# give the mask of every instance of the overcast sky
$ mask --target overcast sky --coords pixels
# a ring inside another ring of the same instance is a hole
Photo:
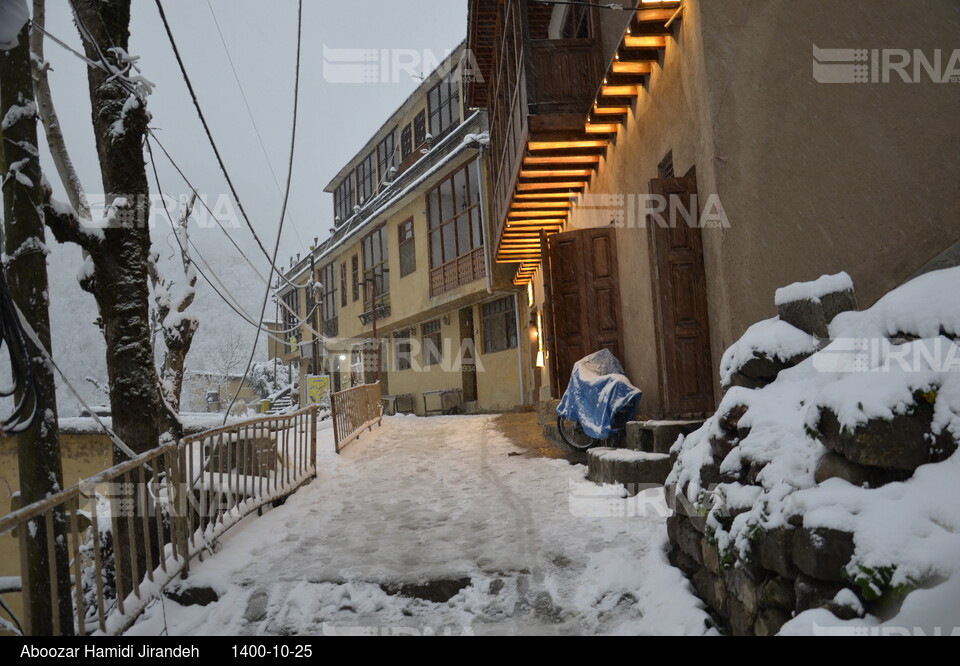
[[[280,266],[287,267],[289,257],[328,235],[332,220],[332,197],[321,191],[421,82],[393,68],[394,59],[423,61],[423,70],[455,48],[466,36],[466,0],[370,0],[364,3],[304,0],[304,40],[299,128],[290,212],[281,243]],[[190,76],[229,170],[262,241],[272,250],[283,199],[265,158],[216,27],[214,13],[219,23],[278,181],[285,184],[293,103],[297,1],[287,0],[163,0]],[[142,74],[157,86],[149,101],[153,128],[196,186],[213,203],[228,192],[176,64],[154,2],[134,1],[130,51],[141,58]],[[79,291],[75,275],[82,261],[77,247],[56,247],[50,261],[54,351],[80,388],[87,376],[106,379],[101,336],[94,323],[96,311],[92,297]],[[48,40],[45,57],[52,64],[51,85],[68,145],[86,191],[102,191],[92,129],[85,64]],[[191,235],[204,256],[247,311],[258,316],[265,286],[216,228],[194,227]],[[227,335],[236,332],[252,345],[254,330],[223,304],[203,282],[193,311],[202,323],[187,365],[194,370],[210,370],[210,360]],[[358,62],[357,56],[342,49],[376,50],[380,60],[369,83],[330,83],[351,73],[349,68],[324,69],[324,46],[331,59]],[[47,0],[47,29],[79,50],[80,41],[66,0]],[[157,156],[165,192],[183,197],[188,189],[161,156]],[[266,263],[245,227],[231,232],[264,275]],[[158,227],[153,240],[169,270],[174,256],[168,231]],[[44,155],[44,168],[60,199],[66,200],[50,160]],[[266,341],[261,339],[260,358],[266,358]],[[61,402],[76,403],[61,391]],[[271,305],[267,318],[276,316]]]

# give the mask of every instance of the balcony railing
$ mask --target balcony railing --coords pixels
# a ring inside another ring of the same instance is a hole
[[[486,277],[486,270],[484,248],[480,247],[459,258],[432,270],[430,274],[430,297],[433,298]]]

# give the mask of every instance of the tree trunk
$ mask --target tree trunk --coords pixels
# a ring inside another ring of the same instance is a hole
[[[107,350],[107,363],[114,430],[125,443],[139,454],[158,447],[165,408],[161,398],[151,342],[149,306],[148,265],[150,254],[150,199],[142,146],[149,118],[144,101],[135,97],[116,79],[110,80],[105,72],[88,67],[93,123],[107,205],[112,205],[113,217],[98,248],[90,253],[95,267],[92,289],[99,308]],[[123,67],[112,48],[127,50],[129,42],[130,0],[75,0],[77,23],[93,38],[83,40],[86,53],[91,60],[101,61],[101,51],[114,64]],[[118,463],[127,457],[115,449],[115,459]]]
[[[20,34],[18,47],[0,54],[0,114],[4,119],[2,130],[3,187],[6,255],[6,272],[12,297],[46,349],[51,349],[48,287],[44,222],[37,204],[43,200],[42,178],[38,152],[37,117],[29,50],[29,30],[25,27]],[[26,543],[29,586],[25,593],[29,620],[27,631],[33,635],[49,635],[53,633],[56,612],[61,634],[72,635],[74,626],[70,586],[65,514],[58,510],[53,517],[53,534],[47,534],[45,521],[37,520],[20,536]],[[53,370],[33,343],[27,340],[34,382],[36,414],[31,426],[18,436],[18,458],[21,496],[24,505],[35,503],[63,490],[55,384]],[[50,564],[47,547],[47,539],[54,539],[57,588],[59,592],[56,609],[51,598]]]

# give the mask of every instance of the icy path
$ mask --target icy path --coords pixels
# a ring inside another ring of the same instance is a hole
[[[680,572],[669,566],[663,551],[667,540],[662,492],[629,501],[610,494],[592,501],[583,494],[599,490],[583,480],[585,468],[559,460],[517,456],[518,449],[497,431],[491,417],[387,418],[383,429],[348,448],[348,458],[322,457],[319,478],[287,501],[286,505],[236,528],[224,540],[219,553],[194,567],[188,584],[210,586],[220,594],[220,601],[207,607],[181,607],[168,599],[151,607],[131,634],[158,635],[167,628],[171,635],[342,634],[590,634],[595,633],[704,634],[706,615]],[[424,592],[402,587],[457,579]],[[590,514],[631,515],[640,507],[647,517],[583,517]],[[439,603],[416,597],[420,597],[455,596]]]

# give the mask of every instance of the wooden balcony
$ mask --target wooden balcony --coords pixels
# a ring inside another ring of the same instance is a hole
[[[465,255],[432,270],[430,274],[430,297],[433,298],[486,277],[486,270],[484,248],[480,247]]]
[[[473,103],[486,103],[490,111],[493,196],[491,216],[496,232],[495,258],[500,263],[521,263],[517,276],[518,285],[530,279],[540,262],[541,233],[557,233],[567,221],[577,196],[585,190],[608,147],[626,119],[671,37],[670,25],[678,18],[681,2],[645,3],[634,15],[611,62],[602,62],[599,8],[591,10],[593,30],[589,39],[530,39],[530,35],[544,27],[544,11],[519,0],[475,0],[471,4],[471,43],[483,72],[494,72],[485,86],[474,86],[471,96]]]

